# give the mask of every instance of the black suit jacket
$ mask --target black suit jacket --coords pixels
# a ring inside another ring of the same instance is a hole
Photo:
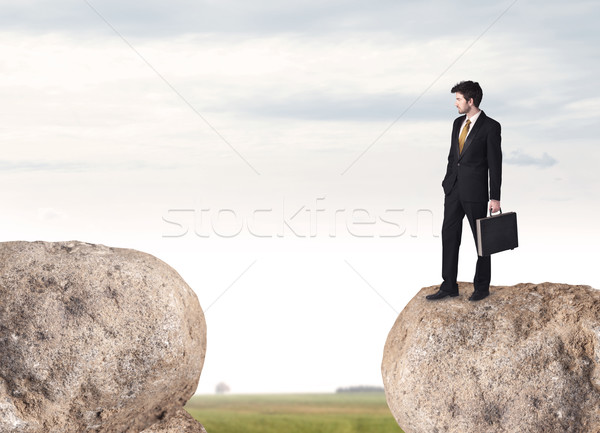
[[[490,199],[500,200],[500,195],[502,171],[501,124],[489,117],[482,111],[465,141],[462,154],[459,155],[459,147],[458,140],[462,124],[466,116],[461,116],[454,120],[446,174],[442,184],[446,195],[450,193],[455,186],[459,189],[460,200],[474,202],[486,202]]]

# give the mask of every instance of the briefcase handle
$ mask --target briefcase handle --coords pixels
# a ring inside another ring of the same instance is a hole
[[[489,209],[490,213],[489,211],[489,216],[492,217],[492,215],[491,208]],[[501,208],[499,208],[499,209],[499,213],[501,216],[502,212]],[[497,214],[496,216],[498,216]]]

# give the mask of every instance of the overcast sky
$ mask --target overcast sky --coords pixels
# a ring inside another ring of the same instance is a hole
[[[450,87],[466,78],[480,82],[485,94],[480,108],[502,124],[504,163],[502,209],[518,212],[520,248],[493,257],[492,285],[549,281],[600,286],[597,267],[599,188],[600,67],[597,2],[573,2],[513,0],[491,3],[468,1],[232,1],[33,1],[0,1],[1,139],[0,171],[4,208],[0,216],[2,240],[78,240],[147,251],[172,265],[196,292],[207,315],[209,347],[198,392],[212,392],[219,381],[226,381],[234,392],[284,392],[331,391],[340,386],[381,384],[379,366],[386,335],[405,304],[423,287],[440,283],[443,195],[441,187],[450,143],[451,122],[457,115]],[[476,255],[471,236],[465,229],[458,277],[471,281]]]

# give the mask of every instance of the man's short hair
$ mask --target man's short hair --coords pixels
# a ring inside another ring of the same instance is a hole
[[[454,86],[451,90],[451,93],[461,93],[468,102],[472,98],[475,106],[479,107],[483,96],[483,92],[481,87],[480,87],[479,83],[471,81],[461,81]]]

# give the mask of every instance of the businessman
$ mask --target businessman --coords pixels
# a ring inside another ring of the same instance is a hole
[[[459,249],[461,241],[463,220],[466,215],[475,239],[476,239],[476,220],[487,216],[488,208],[493,212],[500,211],[500,197],[502,170],[501,127],[499,123],[486,115],[479,107],[483,94],[480,84],[472,81],[462,81],[454,86],[450,91],[455,94],[455,104],[461,116],[454,121],[446,173],[442,185],[445,194],[444,217],[442,228],[442,275],[443,281],[437,293],[426,296],[429,301],[458,296],[457,276]],[[488,297],[491,275],[491,265],[490,256],[479,257],[477,261],[474,279],[474,291],[468,300],[477,301]]]

